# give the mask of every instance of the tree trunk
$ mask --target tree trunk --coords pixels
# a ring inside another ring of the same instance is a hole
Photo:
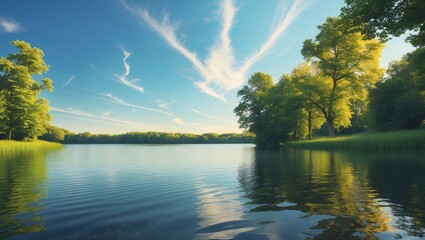
[[[335,136],[335,131],[334,126],[333,119],[328,119],[326,120],[327,122],[329,134],[330,137],[335,137],[336,135]]]
[[[8,140],[10,141],[12,136],[12,130],[9,130]]]
[[[308,139],[311,140],[312,140],[312,114],[310,110],[308,113]]]

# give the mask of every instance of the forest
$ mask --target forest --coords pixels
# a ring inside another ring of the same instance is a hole
[[[330,138],[343,134],[351,134],[366,131],[380,132],[424,128],[425,122],[425,15],[421,12],[425,5],[422,1],[347,0],[340,16],[327,19],[322,25],[318,26],[319,32],[315,38],[305,40],[301,52],[305,60],[296,67],[291,73],[282,75],[275,85],[271,75],[259,72],[253,74],[243,88],[238,91],[238,96],[242,98],[234,111],[239,118],[240,127],[247,129],[256,135],[256,145],[261,148],[279,148],[284,142],[302,139],[312,140],[314,133],[322,134],[325,130]],[[386,72],[379,65],[382,50],[385,46],[384,42],[392,36],[399,36],[407,31],[412,31],[407,41],[417,48],[399,60],[391,63]]]
[[[132,132],[121,134],[92,134],[89,132],[80,133],[76,134],[64,129],[58,128],[53,126],[47,127],[47,132],[40,137],[40,139],[52,142],[58,142],[68,144],[209,144],[232,143],[254,143],[254,135],[248,132],[244,132],[241,134],[231,133],[225,134],[207,133],[199,135],[195,134],[183,133],[145,132]]]

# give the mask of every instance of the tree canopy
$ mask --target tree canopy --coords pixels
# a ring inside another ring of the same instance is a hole
[[[0,133],[5,138],[19,140],[28,140],[36,138],[44,133],[52,117],[48,114],[48,100],[38,97],[41,91],[45,89],[49,91],[53,91],[52,82],[49,78],[43,78],[39,84],[33,77],[33,75],[41,75],[49,70],[49,66],[43,60],[44,54],[41,49],[33,47],[24,41],[16,40],[11,43],[18,48],[19,52],[10,54],[6,57],[0,57]]]
[[[425,127],[425,56],[425,2],[417,0],[346,0],[347,5],[342,10],[341,17],[329,18],[318,27],[320,31],[315,38],[305,40],[301,52],[305,61],[297,66],[290,74],[283,74],[278,83],[273,84],[271,76],[263,73],[256,73],[248,80],[248,84],[238,91],[238,96],[242,98],[234,111],[239,118],[240,127],[255,133],[257,146],[261,148],[278,148],[286,141],[307,137],[310,141],[313,137],[313,131],[323,133],[323,126],[327,126],[329,135],[353,133],[370,129],[381,131],[409,129]],[[384,45],[382,40],[386,40],[391,36],[399,36],[407,31],[414,31],[408,40],[419,48],[405,55],[401,61],[392,62],[384,78],[384,69],[380,68],[379,62]]]
[[[238,121],[241,128],[244,128],[253,133],[256,134],[264,132],[265,128],[264,124],[266,120],[263,115],[265,108],[264,99],[267,94],[268,90],[273,87],[273,81],[271,76],[260,72],[256,72],[249,79],[247,84],[242,89],[238,91],[237,96],[242,97],[238,105],[234,110],[235,114],[239,117]],[[257,140],[259,139],[257,136]]]
[[[349,126],[352,113],[352,109],[350,109],[350,102],[358,99],[365,100],[367,93],[367,87],[375,83],[380,80],[383,74],[383,70],[379,66],[379,59],[384,45],[375,39],[369,40],[363,40],[363,36],[358,32],[353,33],[347,32],[343,21],[339,18],[328,18],[324,24],[318,27],[320,31],[315,40],[309,39],[305,41],[301,52],[304,57],[315,65],[321,73],[320,94],[320,101],[315,104],[322,113],[327,123],[330,136],[335,136],[335,128]]]
[[[422,54],[423,50],[420,48],[415,51],[406,55],[399,61],[393,62],[387,72],[387,76],[385,80],[377,84],[376,88],[371,90],[370,110],[370,117],[374,128],[378,130],[384,130],[413,129],[417,128],[422,124],[424,124],[425,116],[425,77],[421,72],[422,70],[417,68],[415,58],[418,54]]]
[[[308,139],[311,140],[313,139],[312,133],[313,129],[316,129],[321,127],[325,120],[318,106],[322,105],[326,101],[325,97],[326,91],[326,87],[318,69],[313,65],[305,62],[298,65],[293,71],[291,75],[293,85],[295,89],[294,92],[295,96],[294,97],[296,102],[298,102],[298,108],[302,110],[306,123]]]
[[[361,30],[369,38],[379,37],[383,40],[387,40],[391,35],[398,36],[409,31],[410,35],[407,40],[414,46],[425,46],[425,1],[421,0],[345,0],[346,6],[342,8],[341,16],[356,30]]]

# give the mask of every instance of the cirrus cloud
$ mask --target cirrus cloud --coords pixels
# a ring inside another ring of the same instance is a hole
[[[129,80],[127,79],[130,73],[130,69],[131,69],[129,64],[127,61],[127,59],[131,56],[131,52],[129,52],[123,47],[121,47],[121,50],[124,56],[124,57],[122,60],[122,61],[124,65],[125,71],[122,75],[118,76],[119,82],[142,93],[144,92],[144,88],[136,84],[139,80],[140,79],[135,79]]]
[[[222,22],[220,34],[214,45],[208,49],[208,54],[204,61],[200,60],[196,53],[190,50],[178,39],[177,28],[177,24],[170,22],[167,14],[159,21],[152,17],[148,10],[133,5],[129,5],[125,0],[121,0],[123,6],[127,10],[138,17],[165,40],[165,42],[190,61],[193,67],[200,75],[203,79],[194,83],[202,92],[216,98],[226,102],[223,92],[229,91],[237,88],[244,84],[248,72],[252,66],[263,58],[266,54],[272,50],[276,43],[282,35],[308,5],[308,0],[295,0],[293,4],[285,16],[271,32],[261,46],[250,56],[240,63],[236,61],[229,34],[232,28],[234,20],[237,10],[233,0],[222,0],[220,6],[220,14]],[[284,11],[284,9],[279,9],[279,11]]]

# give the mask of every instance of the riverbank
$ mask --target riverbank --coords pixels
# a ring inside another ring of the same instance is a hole
[[[330,138],[326,138],[309,141],[291,141],[284,144],[284,147],[297,148],[312,149],[335,150],[373,151],[404,151],[425,149],[425,130],[423,129],[417,130],[399,131],[379,133],[365,133],[349,136]]]
[[[36,151],[53,150],[62,148],[62,144],[58,143],[43,141],[25,142],[0,140],[0,156],[4,154],[21,153]]]

